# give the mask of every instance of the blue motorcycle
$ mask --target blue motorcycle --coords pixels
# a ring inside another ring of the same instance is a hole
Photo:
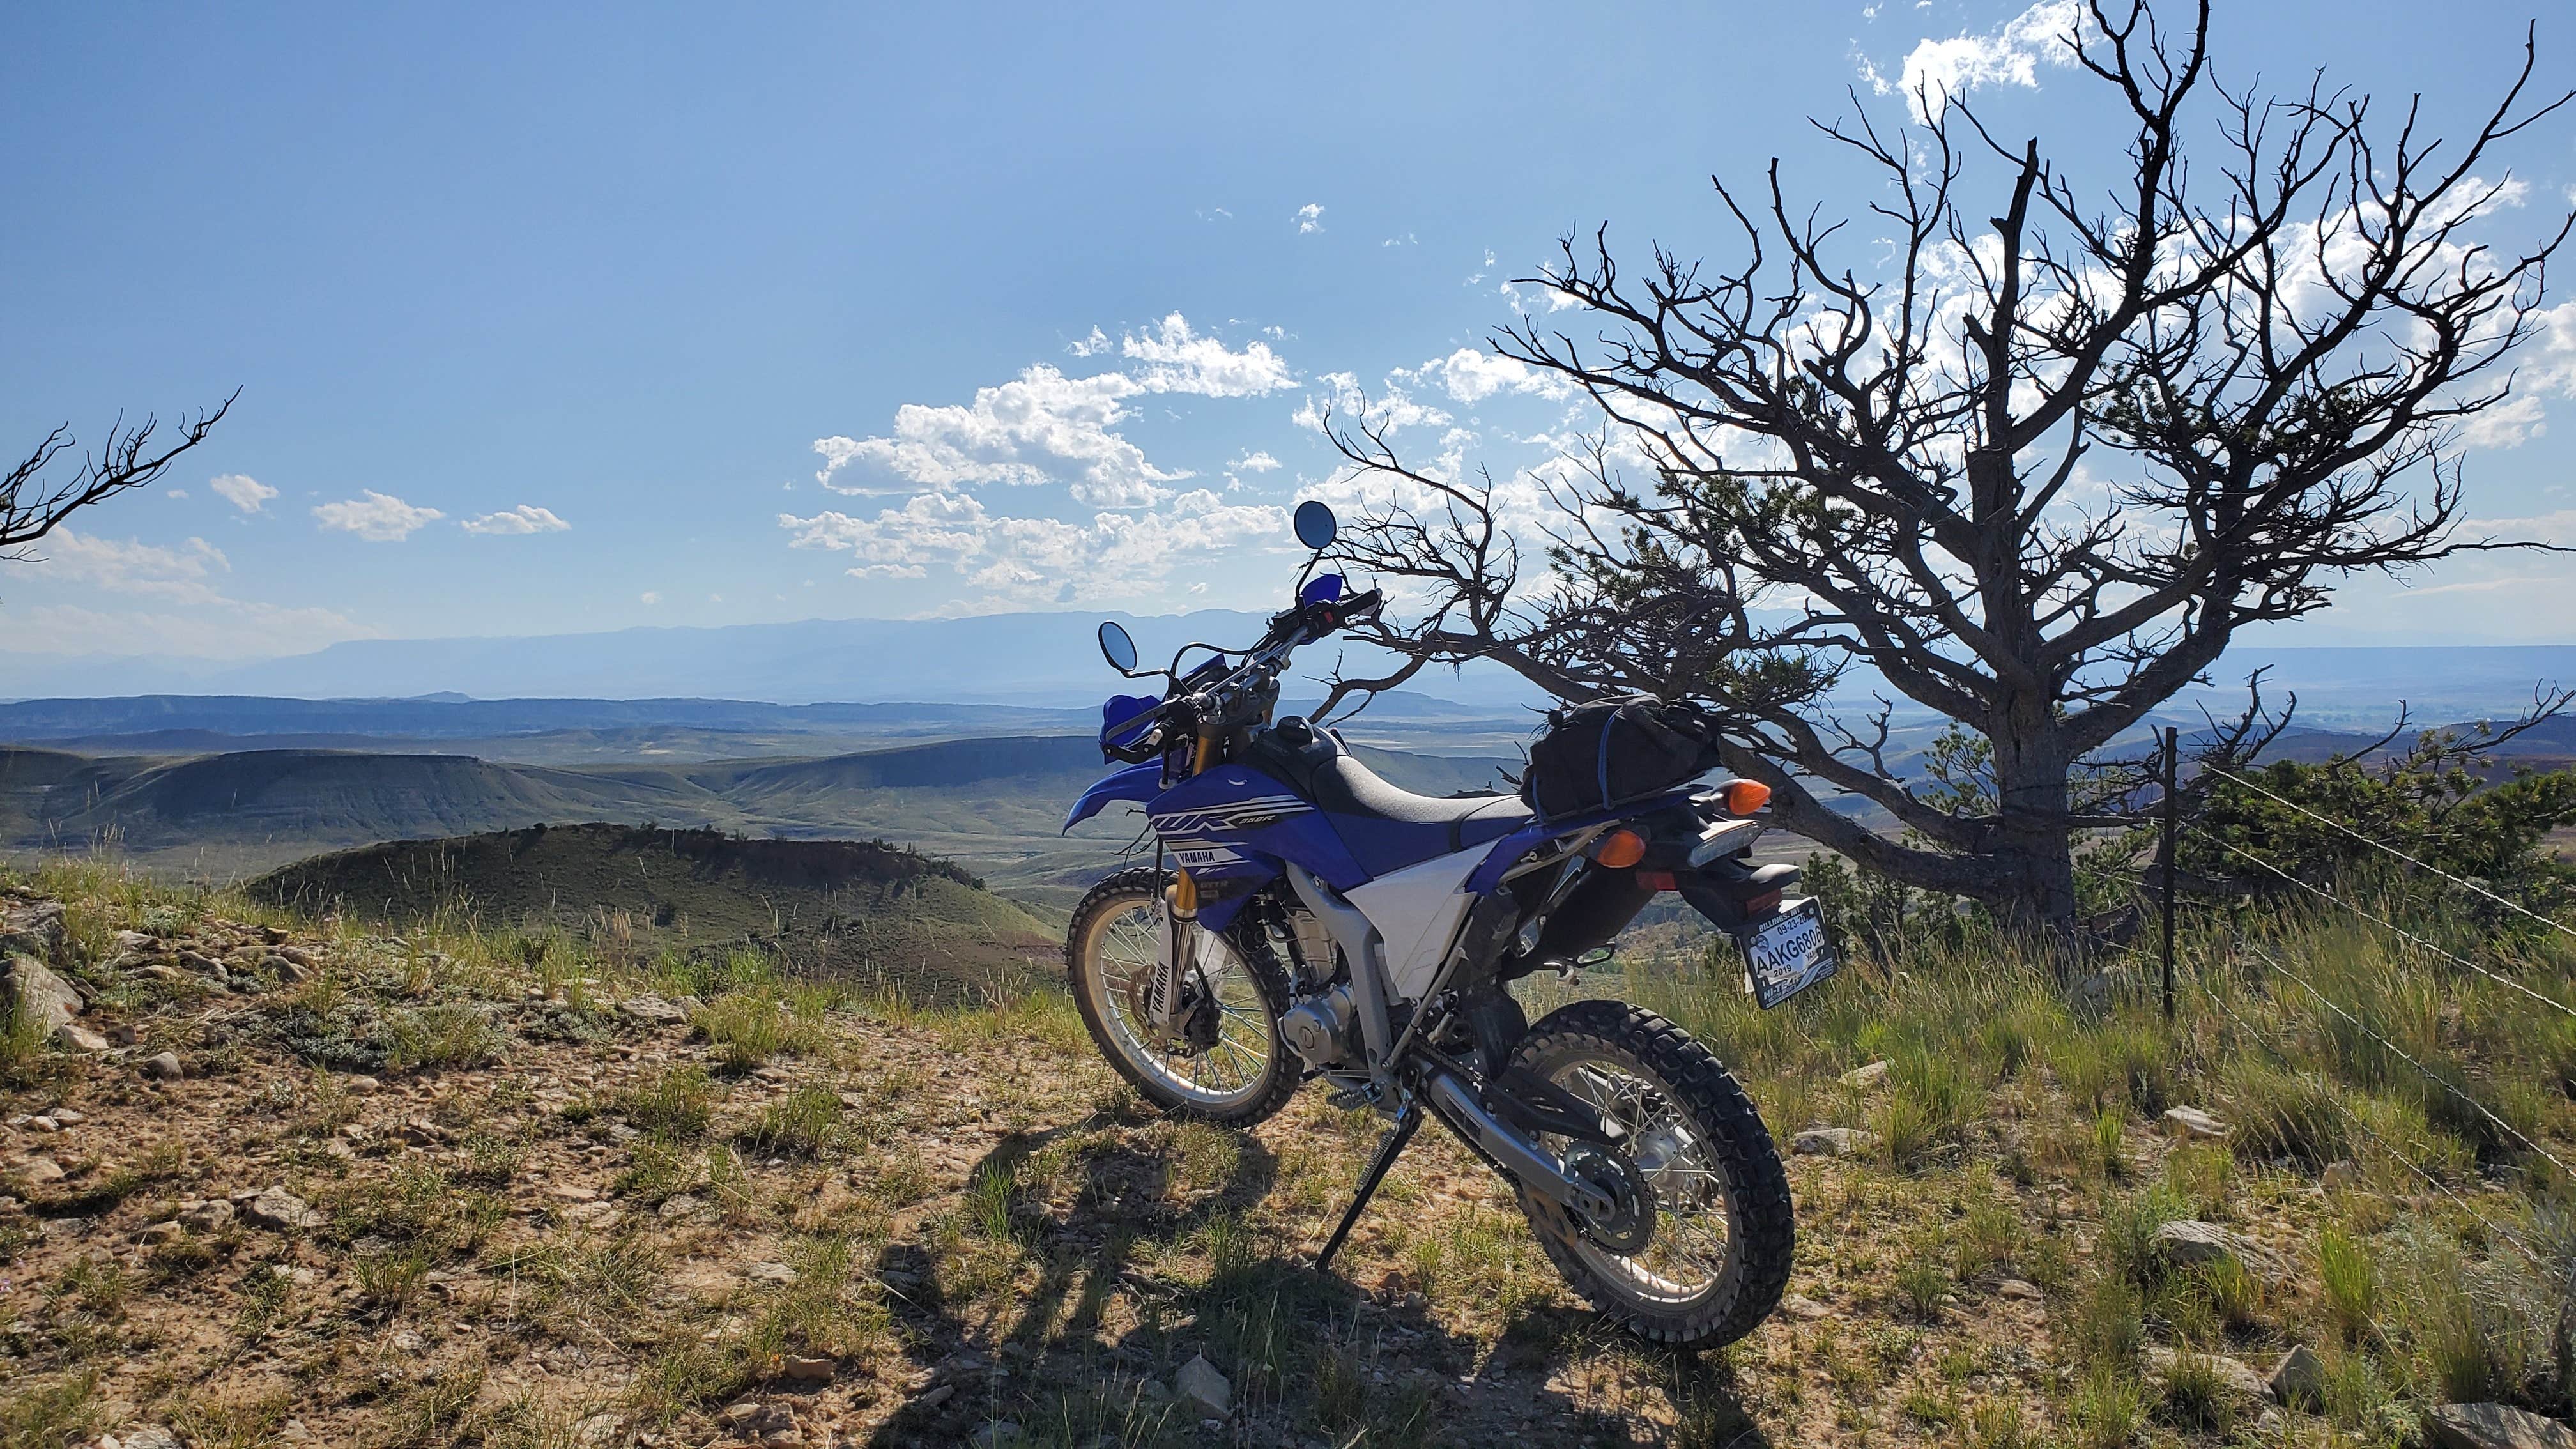
[[[1633,799],[1614,788],[1654,721],[1613,709],[1563,726],[1598,731],[1599,789],[1591,789],[1592,734],[1541,740],[1522,792],[1549,812],[1508,794],[1420,797],[1388,784],[1353,757],[1333,730],[1294,716],[1272,720],[1283,672],[1295,650],[1378,614],[1384,597],[1315,570],[1336,531],[1330,508],[1309,501],[1295,513],[1298,540],[1314,551],[1290,606],[1247,651],[1187,644],[1162,671],[1159,693],[1110,699],[1100,738],[1105,757],[1124,763],[1071,807],[1066,830],[1117,800],[1141,804],[1159,843],[1156,863],[1109,875],[1076,908],[1066,954],[1080,1014],[1106,1058],[1145,1097],[1169,1113],[1245,1128],[1275,1114],[1308,1079],[1322,1079],[1341,1108],[1371,1108],[1392,1120],[1352,1202],[1316,1261],[1326,1267],[1425,1115],[1434,1117],[1512,1182],[1537,1238],[1571,1287],[1628,1330],[1657,1343],[1703,1349],[1741,1338],[1777,1306],[1794,1256],[1793,1204],[1774,1140],[1739,1083],[1707,1048],[1669,1020],[1621,1001],[1579,1000],[1531,1024],[1508,988],[1517,977],[1595,960],[1656,893],[1671,890],[1742,943],[1749,987],[1767,1009],[1830,974],[1837,960],[1813,901],[1795,895],[1796,867],[1750,863],[1767,789],[1755,781],[1704,784],[1699,760]],[[1115,623],[1102,624],[1102,652],[1124,676],[1143,679],[1132,639]],[[1543,758],[1582,761],[1556,800],[1534,789]]]

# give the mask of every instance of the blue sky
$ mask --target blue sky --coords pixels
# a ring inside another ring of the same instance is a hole
[[[1563,407],[1474,350],[1536,294],[1511,288],[1568,228],[1608,221],[1633,254],[1656,238],[1692,254],[1723,246],[1707,176],[1752,180],[1771,157],[1829,210],[1858,211],[1871,196],[1803,122],[1860,103],[1901,116],[1869,83],[1927,57],[2001,54],[2024,4],[1866,5],[1105,7],[10,7],[0,19],[0,182],[14,202],[0,251],[0,443],[19,451],[60,422],[93,439],[119,411],[172,413],[243,389],[234,416],[161,489],[82,516],[41,562],[0,568],[0,694],[10,651],[252,659],[342,640],[1043,608],[1264,606],[1284,584],[1282,506],[1330,479],[1331,457],[1298,416],[1347,378],[1441,414],[1415,434],[1425,448],[1520,469],[1561,432]],[[2505,79],[2531,7],[2465,2],[2428,28],[2420,4],[2225,5],[2216,45],[2224,79],[2334,77],[2464,119]],[[2490,557],[2397,585],[2355,583],[2334,612],[2269,642],[2576,641],[2576,588],[2564,561]],[[2576,417],[2541,417],[2470,459],[2471,513],[2576,543]],[[2075,156],[2107,147],[2072,73],[2003,63],[1975,99],[1999,124]],[[2500,240],[2537,232],[2576,180],[2576,122],[2557,117],[2511,155],[2530,202],[2498,219]],[[2576,83],[2576,22],[2543,21],[2543,82]],[[2532,383],[2546,413],[2570,413],[2564,362]]]

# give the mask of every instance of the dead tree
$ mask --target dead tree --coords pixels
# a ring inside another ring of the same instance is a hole
[[[76,444],[66,425],[56,428],[25,458],[0,479],[0,563],[30,559],[31,547],[78,510],[158,481],[178,457],[204,441],[238,396],[238,390],[212,410],[202,411],[180,425],[175,437],[161,436],[157,419],[147,417],[139,427],[127,428],[121,419],[110,427],[105,443],[96,453],[84,453],[75,469],[48,480],[46,471]]]
[[[1526,580],[1491,478],[1440,477],[1405,463],[1365,410],[1327,428],[1382,497],[1341,546],[1348,563],[1406,583],[1420,606],[1377,636],[1405,662],[1390,679],[1344,681],[1340,696],[1400,682],[1427,665],[1493,659],[1562,698],[1631,689],[1709,700],[1729,717],[1724,763],[1771,786],[1780,823],[1907,884],[1983,900],[2017,923],[2066,932],[2078,911],[2073,849],[2089,832],[2133,819],[2121,791],[2087,786],[2107,746],[2218,661],[2239,628],[2324,608],[2336,580],[2514,544],[2460,536],[2462,426],[2509,395],[2505,361],[2537,328],[2544,266],[2569,224],[2523,252],[2492,252],[2477,233],[2508,194],[2498,148],[2567,101],[2527,102],[2533,45],[2499,104],[2457,145],[2428,135],[2419,100],[2385,121],[2370,99],[2315,84],[2286,100],[2226,89],[2210,76],[2206,2],[2185,34],[2161,30],[2147,5],[2095,0],[2064,44],[2132,132],[2108,198],[2099,202],[2035,141],[2008,146],[1956,100],[1925,124],[1817,123],[1888,183],[1865,239],[1793,202],[1775,160],[1758,206],[1717,184],[1739,234],[1723,267],[1657,247],[1641,275],[1621,271],[1603,227],[1532,281],[1576,310],[1537,314],[1496,337],[1497,350],[1580,387],[1601,410],[1600,444],[1554,477],[1544,576]],[[1892,756],[1888,698],[1849,714],[1838,703],[1866,685],[1947,717],[1970,735],[1984,789],[1927,779]],[[1873,830],[1828,803],[1840,795],[1875,803],[1901,830]],[[2186,135],[2209,138],[2218,163],[2186,167]]]

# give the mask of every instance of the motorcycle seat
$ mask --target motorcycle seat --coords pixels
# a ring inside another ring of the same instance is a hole
[[[1267,731],[1255,741],[1252,761],[1325,813],[1358,864],[1374,877],[1501,838],[1530,820],[1532,811],[1516,796],[1495,793],[1437,797],[1410,793],[1376,775],[1346,750],[1328,731],[1294,729]]]

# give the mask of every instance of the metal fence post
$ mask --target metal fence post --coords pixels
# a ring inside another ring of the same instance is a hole
[[[2164,1013],[2170,1021],[2176,1014],[2175,960],[2176,956],[2176,906],[2175,853],[2177,826],[2178,729],[2167,725],[2163,741],[2161,817],[2158,850],[2162,922],[2162,984]]]

